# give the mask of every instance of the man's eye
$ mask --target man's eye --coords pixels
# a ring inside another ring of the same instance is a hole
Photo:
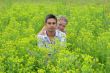
[[[49,25],[53,24],[54,25],[57,23],[53,22],[48,22]]]
[[[53,24],[56,24],[54,21]]]
[[[48,24],[51,24],[49,21]]]

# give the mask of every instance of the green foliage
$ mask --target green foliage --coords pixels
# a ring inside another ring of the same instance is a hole
[[[108,73],[110,70],[110,20],[110,14],[108,11],[108,16],[104,13],[104,9],[102,5],[98,6],[98,7],[94,5],[80,6],[73,6],[62,4],[53,4],[53,6],[44,4],[17,4],[13,4],[11,7],[0,12],[0,72],[3,73],[37,73],[87,73]],[[44,24],[44,20],[45,16],[50,13],[52,13],[56,15],[56,16],[61,15],[65,15],[68,19],[69,22],[66,29],[67,29],[67,48],[63,48],[60,46],[56,45],[51,48],[52,49],[38,48],[37,45],[37,40],[35,36],[37,35],[37,34],[41,29]]]

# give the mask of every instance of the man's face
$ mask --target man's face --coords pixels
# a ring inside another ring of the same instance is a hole
[[[56,30],[57,24],[55,19],[51,18],[49,19],[48,19],[46,23],[46,27],[47,31],[54,32]]]
[[[64,31],[64,30],[66,26],[66,22],[63,20],[59,20],[58,24],[58,28],[60,31]]]

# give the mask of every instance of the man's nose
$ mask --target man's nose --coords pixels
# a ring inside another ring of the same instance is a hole
[[[54,25],[51,25],[51,27],[54,27]]]
[[[51,24],[51,26],[56,26],[52,24]]]

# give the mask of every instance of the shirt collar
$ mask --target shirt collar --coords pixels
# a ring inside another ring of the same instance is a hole
[[[55,33],[55,37],[58,37],[58,30],[56,30]],[[48,37],[46,31],[44,31],[44,37]]]

